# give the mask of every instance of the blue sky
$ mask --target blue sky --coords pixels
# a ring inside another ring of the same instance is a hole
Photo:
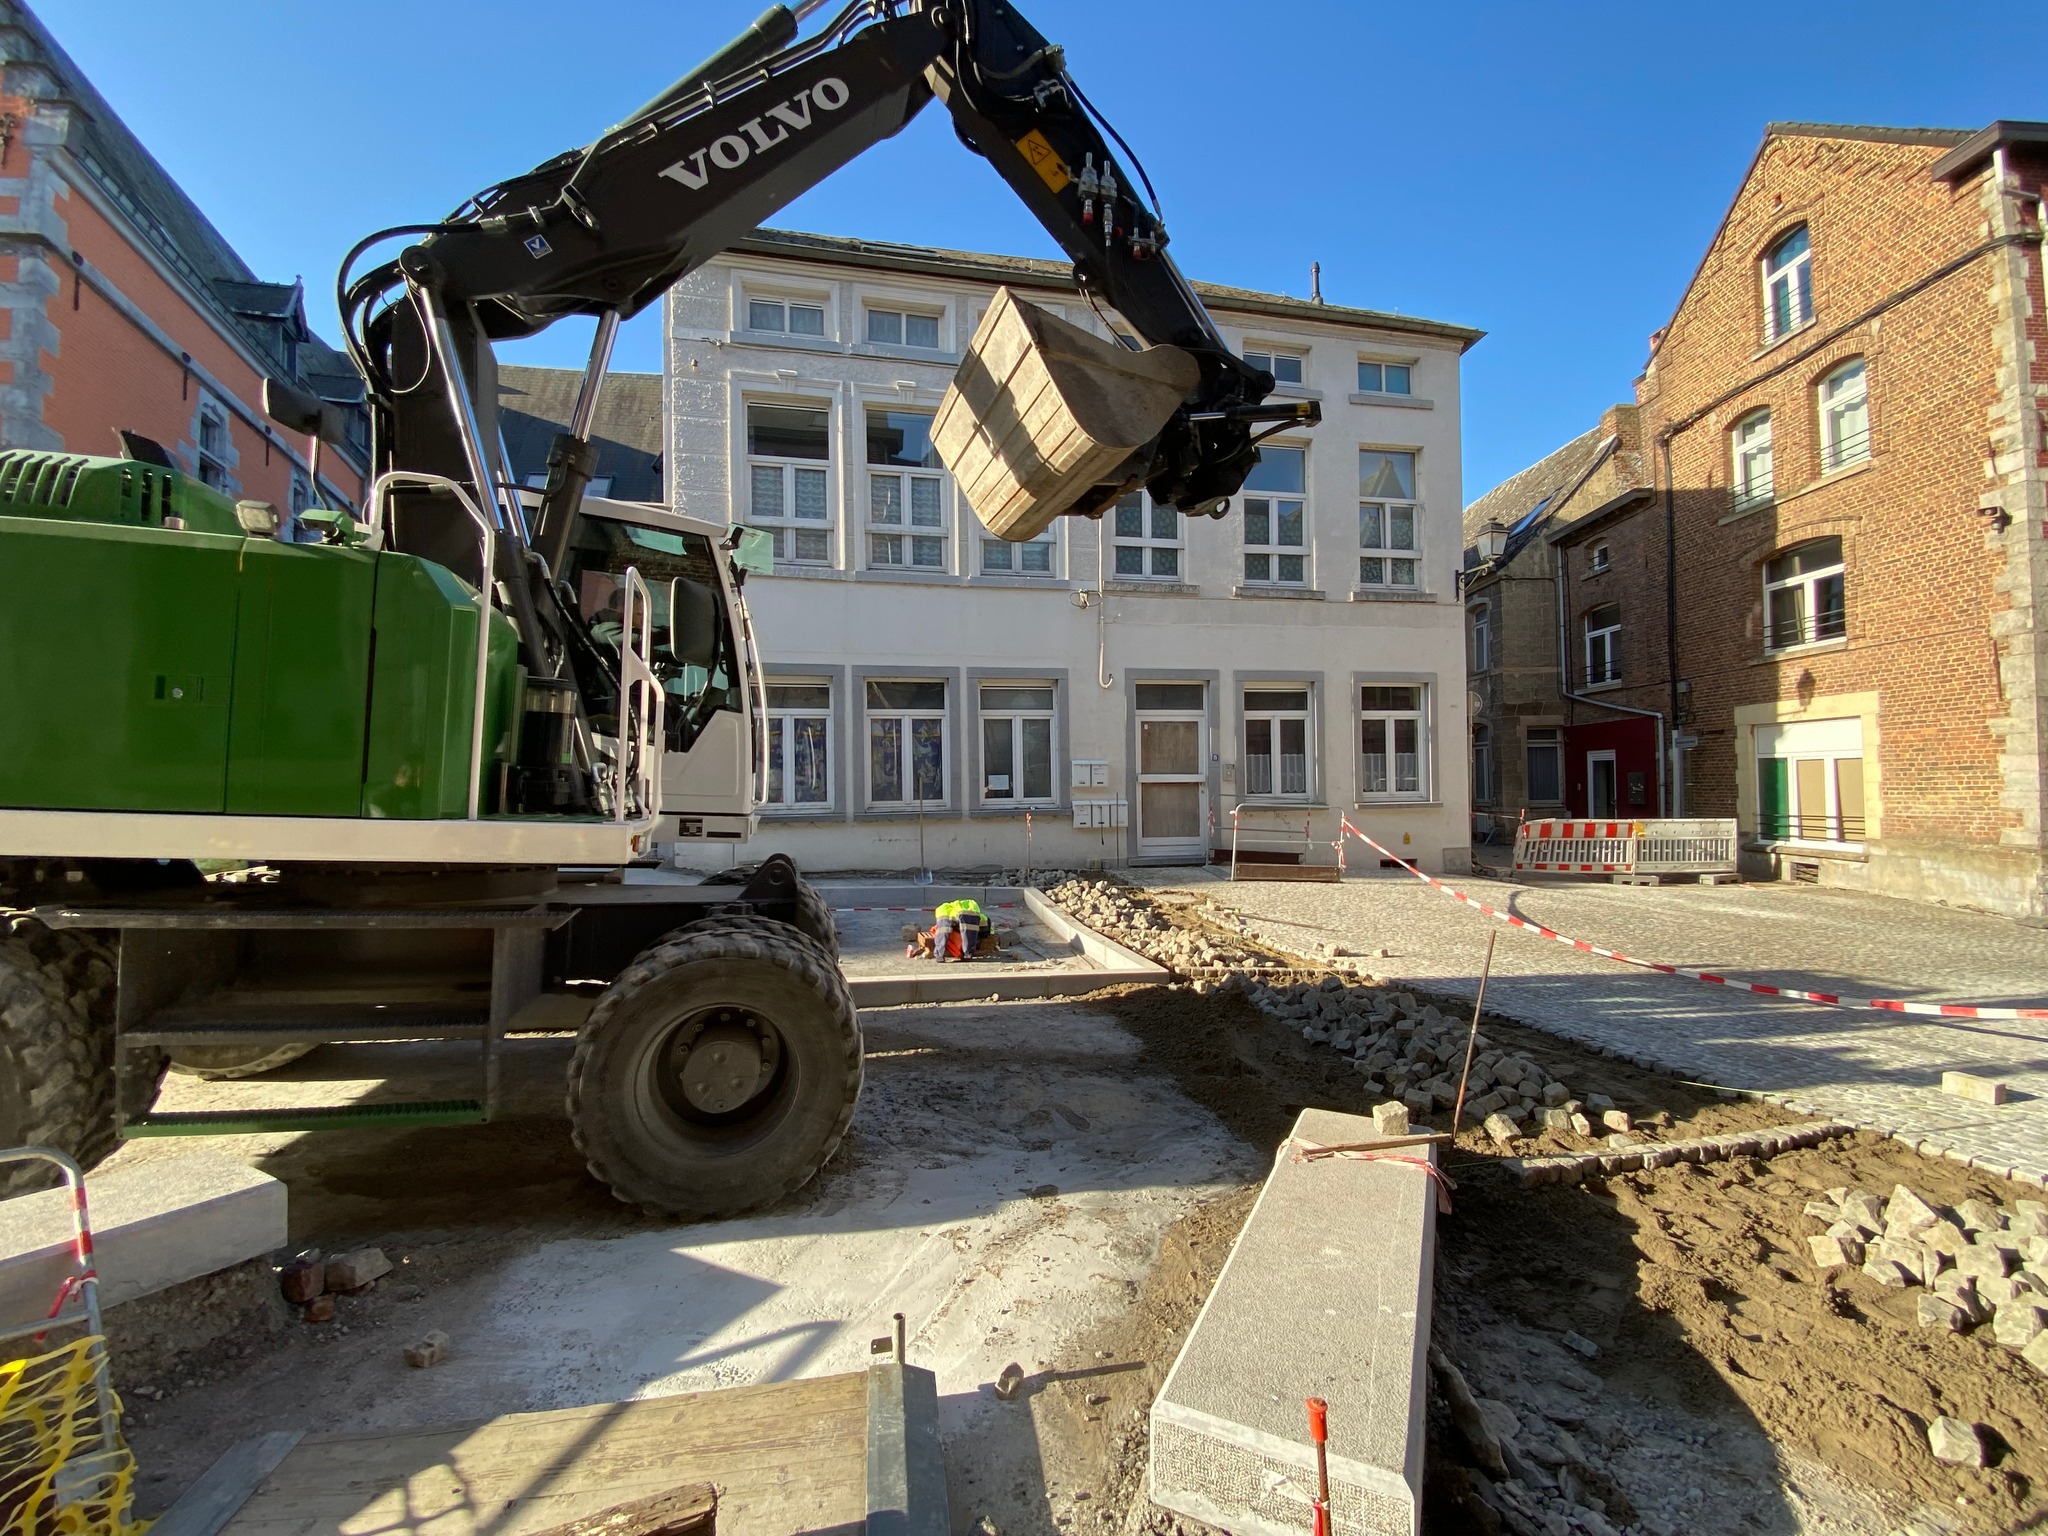
[[[1470,324],[1490,332],[1465,358],[1465,500],[1592,425],[1602,406],[1628,397],[1651,331],[1666,319],[1770,119],[1976,127],[1996,118],[2047,118],[2048,6],[1784,0],[1763,10],[1616,4],[1231,4],[1211,0],[1025,0],[1026,15],[1067,50],[1074,75],[1147,162],[1183,269],[1205,280],[1306,296],[1310,261],[1321,260],[1327,299]],[[442,213],[473,191],[593,136],[745,26],[766,0],[372,0],[319,4],[306,0],[37,0],[39,12],[110,102],[264,278],[307,277],[313,322],[336,340],[330,292],[335,261],[364,232]],[[1058,254],[1001,183],[959,147],[936,104],[908,130],[783,211],[784,227],[1020,254]],[[580,363],[588,329],[566,326],[520,347],[517,361]],[[658,306],[626,330],[617,365],[659,369]]]

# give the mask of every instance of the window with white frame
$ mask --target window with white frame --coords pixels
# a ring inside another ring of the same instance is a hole
[[[873,569],[947,570],[944,472],[930,438],[932,414],[871,407],[866,414],[866,456],[868,464],[868,564]]]
[[[1535,726],[1525,728],[1526,795],[1530,805],[1550,805],[1563,803],[1563,749],[1561,728]]]
[[[1117,500],[1113,510],[1113,549],[1114,575],[1121,580],[1153,580],[1179,582],[1183,579],[1182,519],[1175,508],[1154,503],[1146,492],[1135,491]]]
[[[1470,610],[1471,657],[1470,664],[1472,672],[1484,673],[1492,668],[1492,626],[1490,605],[1481,603]]]
[[[202,396],[197,415],[197,476],[205,485],[225,491],[228,483],[228,464],[231,442],[229,420],[226,407],[210,396]]]
[[[1770,502],[1774,495],[1773,439],[1771,412],[1765,408],[1751,412],[1736,423],[1731,434],[1733,461],[1733,506],[1738,512]]]
[[[982,801],[992,805],[1049,805],[1055,803],[1055,686],[1049,683],[982,684],[978,694],[982,751]]]
[[[767,687],[767,778],[762,797],[763,807],[788,811],[829,809],[832,801],[830,764],[832,727],[831,688],[827,681],[770,682]]]
[[[988,533],[984,527],[980,543],[980,569],[983,574],[1050,577],[1056,573],[1055,552],[1058,533],[1050,529],[1031,541],[1012,542]]]
[[[1764,565],[1764,591],[1767,649],[1775,651],[1841,638],[1846,634],[1846,616],[1843,549],[1839,536],[1811,540],[1775,556]]]
[[[585,495],[602,498],[608,498],[612,495],[614,476],[596,476],[587,481],[585,488]],[[527,474],[524,480],[525,487],[536,489],[545,489],[549,477],[544,471]]]
[[[1360,360],[1357,365],[1358,385],[1359,392],[1407,395],[1412,393],[1412,365]]]
[[[1242,791],[1251,797],[1306,800],[1310,798],[1310,690],[1306,687],[1245,688],[1242,697],[1243,747]]]
[[[1622,618],[1620,604],[1605,604],[1587,611],[1583,618],[1585,683],[1589,686],[1617,682],[1622,678],[1619,648]]]
[[[1805,325],[1812,317],[1811,249],[1808,228],[1802,224],[1781,237],[1763,257],[1762,267],[1765,313],[1765,340],[1774,341]]]
[[[1867,836],[1862,728],[1861,718],[1846,717],[1755,727],[1758,780],[1759,836],[1768,841],[1857,845]]]
[[[1856,358],[1842,364],[1825,376],[1817,389],[1823,473],[1831,472],[1868,459],[1871,451],[1865,360]]]
[[[872,343],[936,350],[940,347],[940,323],[938,314],[869,306],[866,310],[866,340]]]
[[[752,402],[746,405],[746,447],[748,463],[748,502],[742,522],[773,534],[777,564],[824,565],[831,563],[830,410]]]
[[[1429,791],[1425,769],[1425,686],[1421,684],[1363,685],[1360,690],[1360,742],[1359,791],[1362,799],[1426,799]]]
[[[944,680],[869,680],[864,693],[868,755],[868,804],[875,809],[940,808],[946,803],[948,740],[947,685]]]
[[[746,301],[746,326],[747,330],[819,338],[825,337],[825,311],[823,302],[749,295]]]
[[[1246,349],[1242,358],[1248,366],[1271,373],[1278,384],[1299,386],[1304,383],[1305,354],[1281,351],[1268,348]]]
[[[1361,587],[1415,590],[1419,585],[1419,533],[1420,511],[1416,498],[1416,453],[1403,450],[1364,449],[1360,450],[1360,546],[1359,583]]]
[[[1305,585],[1308,578],[1305,497],[1305,448],[1267,445],[1259,450],[1260,459],[1245,479],[1243,500],[1244,582],[1271,585]]]
[[[1611,564],[1610,549],[1606,542],[1592,545],[1589,552],[1589,572],[1595,575],[1609,570]]]
[[[1472,796],[1476,803],[1489,803],[1494,799],[1491,730],[1487,723],[1474,724],[1472,739]]]

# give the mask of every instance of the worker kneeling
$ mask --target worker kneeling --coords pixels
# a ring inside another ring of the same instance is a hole
[[[976,901],[968,898],[942,904],[935,909],[935,921],[929,935],[929,954],[939,963],[969,959],[978,953],[987,929],[987,919]]]

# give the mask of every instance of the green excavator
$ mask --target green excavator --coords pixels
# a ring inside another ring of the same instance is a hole
[[[772,8],[746,33],[595,141],[471,197],[446,219],[373,234],[343,262],[337,289],[350,351],[367,385],[373,477],[361,507],[308,513],[319,542],[281,540],[277,510],[206,486],[133,436],[126,457],[0,451],[0,1145],[47,1144],[93,1165],[126,1137],[471,1123],[494,1114],[507,1032],[575,1030],[566,1112],[591,1171],[621,1198],[669,1214],[720,1216],[773,1200],[810,1180],[846,1132],[862,1079],[861,1037],[824,901],[783,856],[696,884],[620,879],[657,837],[739,840],[750,830],[764,742],[762,663],[744,599],[746,577],[773,564],[766,535],[661,507],[589,496],[591,422],[618,324],[939,96],[965,145],[992,165],[1068,252],[1083,291],[1119,314],[1172,394],[1127,450],[1009,517],[1005,535],[1025,539],[1057,515],[1094,515],[1135,486],[1188,515],[1220,515],[1256,459],[1260,424],[1312,420],[1312,407],[1262,404],[1274,381],[1231,354],[1169,256],[1157,208],[1140,199],[1061,54],[1002,0],[857,0],[806,38],[810,5]],[[259,1070],[322,1042],[475,1041],[475,1089],[465,1096],[276,1109],[163,1110],[156,1103],[168,1062],[220,1075]],[[493,346],[571,316],[596,322],[581,394],[537,492],[518,486],[497,432]],[[273,382],[264,407],[317,454],[347,426],[333,407]],[[988,416],[1006,407],[984,386],[971,408]],[[1089,366],[1071,338],[1061,368]],[[410,241],[357,274],[365,255]]]

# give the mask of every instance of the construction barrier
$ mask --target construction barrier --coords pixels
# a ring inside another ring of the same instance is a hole
[[[1517,829],[1513,861],[1514,871],[1619,875],[1702,874],[1735,873],[1738,837],[1734,819],[1697,819],[1524,821]]]
[[[7,1536],[133,1536],[141,1529],[132,1514],[133,1457],[101,1410],[100,1394],[106,1371],[105,1338],[90,1334],[54,1351],[0,1365],[0,1531]]]
[[[1513,865],[1516,871],[1529,871],[1614,874],[1634,872],[1638,842],[1642,824],[1629,821],[1555,821],[1523,822],[1517,829]]]
[[[1421,871],[1347,820],[1340,822],[1340,836],[1355,837],[1382,856],[1427,885],[1489,917],[1523,931],[1625,965],[1761,995],[1834,1007],[1868,1009],[1922,1016],[1979,1020],[2048,1020],[2048,1007],[2016,1008],[2012,1007],[1924,1003],[1892,999],[1863,999],[1739,981],[1718,974],[1642,960],[1561,933],[1482,902]]]

